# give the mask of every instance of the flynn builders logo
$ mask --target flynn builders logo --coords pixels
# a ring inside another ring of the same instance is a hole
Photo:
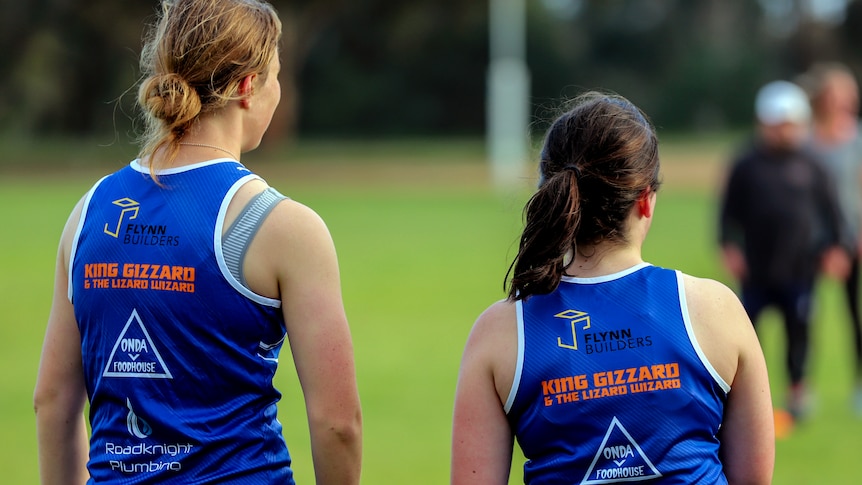
[[[568,321],[568,329],[571,333],[571,343],[569,343],[568,331],[564,333],[565,337],[557,336],[557,346],[564,349],[579,351],[583,351],[587,354],[615,352],[653,346],[652,336],[644,333],[644,329],[639,329],[636,334],[629,325],[610,329],[607,322],[597,321],[597,328],[593,328],[590,315],[584,311],[569,309],[556,314],[554,316]]]
[[[138,219],[141,207],[140,203],[127,197],[114,200],[112,204],[120,208],[116,224],[106,222],[102,232],[118,240],[123,244],[128,245],[177,247],[180,243],[180,236],[169,231],[166,225],[141,224],[130,222]]]
[[[561,337],[557,337],[557,344],[559,347],[578,351],[577,326],[582,325],[581,330],[589,330],[591,326],[590,317],[587,313],[582,311],[569,309],[554,315],[555,317],[569,320],[571,328],[572,344],[564,343]]]
[[[105,222],[104,233],[110,235],[115,238],[119,238],[120,230],[124,220],[133,220],[137,218],[139,212],[140,206],[138,202],[126,197],[113,201],[114,205],[118,206],[122,209],[120,213],[114,230],[112,232],[109,228],[109,224]]]

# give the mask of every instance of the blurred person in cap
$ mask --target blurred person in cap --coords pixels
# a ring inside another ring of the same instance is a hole
[[[753,138],[733,161],[721,199],[718,231],[724,266],[739,284],[743,304],[754,326],[764,309],[773,305],[782,315],[786,339],[786,362],[789,387],[786,397],[787,410],[795,422],[804,417],[811,406],[806,380],[813,298],[816,280],[822,269],[835,277],[844,277],[848,264],[846,254],[840,245],[844,240],[837,199],[830,177],[807,146],[811,119],[811,110],[807,95],[801,87],[788,81],[773,81],[758,90],[755,101],[756,129]]]
[[[833,61],[814,64],[799,79],[800,85],[807,91],[812,107],[812,121],[811,146],[826,169],[833,177],[842,213],[842,221],[848,242],[849,271],[844,283],[844,287],[853,340],[855,391],[853,395],[853,408],[858,416],[862,416],[862,320],[860,316],[859,288],[860,258],[862,251],[862,197],[859,192],[862,179],[862,135],[859,119],[859,89],[854,74],[847,66]]]

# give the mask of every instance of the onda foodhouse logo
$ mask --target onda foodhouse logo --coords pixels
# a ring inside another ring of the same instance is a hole
[[[168,230],[166,225],[143,224],[132,222],[136,220],[140,214],[141,207],[140,203],[128,197],[124,197],[111,203],[119,208],[116,222],[105,222],[103,232],[125,244],[149,246],[178,246],[180,239],[179,235],[168,234]]]

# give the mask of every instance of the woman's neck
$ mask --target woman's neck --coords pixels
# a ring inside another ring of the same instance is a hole
[[[605,243],[596,246],[582,247],[576,251],[573,262],[569,265],[565,272],[566,276],[581,277],[597,277],[616,273],[632,267],[643,262],[640,248],[629,244],[619,244]]]

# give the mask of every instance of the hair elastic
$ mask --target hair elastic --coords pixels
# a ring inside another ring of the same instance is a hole
[[[579,181],[582,177],[582,173],[580,169],[577,165],[573,164],[569,164],[564,167],[564,169],[572,170],[575,174],[575,176]]]

